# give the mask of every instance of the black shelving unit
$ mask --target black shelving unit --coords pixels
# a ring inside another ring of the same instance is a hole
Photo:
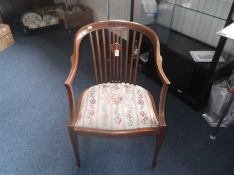
[[[221,37],[216,48],[195,39],[189,37],[176,31],[170,30],[169,39],[168,37],[167,43],[161,43],[161,53],[163,57],[163,66],[166,73],[168,77],[172,83],[170,89],[171,93],[172,92],[186,103],[196,109],[200,109],[207,103],[211,88],[212,83],[217,79],[231,74],[234,67],[234,59],[227,63],[219,63],[219,70],[217,67],[218,62],[226,41],[225,37]],[[215,50],[215,54],[211,63],[205,63],[195,62],[189,52],[189,51],[193,50]],[[152,59],[149,60],[152,60],[146,63],[141,62],[141,71],[153,79],[158,82],[158,78],[155,73],[153,67]],[[164,30],[163,27],[158,24],[151,24],[150,27],[154,29],[160,38],[161,38],[167,34],[164,33],[168,32],[168,28]],[[232,22],[232,17],[234,9],[233,3],[226,21],[225,26]],[[147,49],[147,41],[145,46]]]

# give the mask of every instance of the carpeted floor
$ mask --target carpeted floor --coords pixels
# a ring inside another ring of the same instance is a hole
[[[68,112],[67,95],[63,84],[68,74],[70,67],[70,56],[72,52],[72,46],[74,34],[69,34],[62,30],[25,37],[19,30],[15,30],[14,35],[16,42],[13,46],[0,53],[0,175],[73,175],[77,174],[84,175],[92,174],[101,175],[108,174],[115,175],[149,175],[153,174],[162,175],[234,175],[234,143],[233,128],[222,129],[219,134],[217,140],[211,141],[208,137],[211,130],[207,123],[201,117],[201,112],[194,111],[172,95],[168,96],[167,118],[168,128],[167,136],[160,155],[157,167],[151,170],[150,166],[154,141],[153,137],[147,137],[116,139],[80,136],[81,169],[76,167],[72,150],[66,127],[68,118],[67,116]],[[84,52],[79,69],[77,82],[75,88],[78,92],[86,86],[92,83],[92,79],[90,73],[90,60],[85,60],[84,54],[89,54]],[[159,87],[153,82],[143,75],[140,75],[143,85],[148,89],[157,97]],[[85,45],[83,49],[85,52]]]

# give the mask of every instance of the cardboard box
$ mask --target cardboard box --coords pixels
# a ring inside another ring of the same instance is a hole
[[[78,12],[71,13],[58,11],[57,14],[57,16],[64,22],[64,26],[66,30],[67,29],[74,27],[79,27],[90,23],[93,22],[93,10],[88,7],[84,5],[80,4],[79,4],[75,6],[78,7],[82,9],[82,11]]]
[[[0,24],[0,38],[1,38],[7,34],[12,32],[11,31],[9,27],[9,25],[5,24]]]
[[[14,40],[10,29],[8,25],[6,24],[0,24],[0,51],[4,50],[5,49],[13,44],[14,44]]]

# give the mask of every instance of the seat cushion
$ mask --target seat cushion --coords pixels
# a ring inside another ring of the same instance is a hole
[[[75,127],[84,128],[92,128],[104,130],[128,130],[142,128],[150,128],[157,127],[158,123],[148,91],[141,87],[136,85],[131,84],[119,83],[106,83],[104,84],[99,84],[91,87],[86,90],[82,96],[80,108],[77,121]]]

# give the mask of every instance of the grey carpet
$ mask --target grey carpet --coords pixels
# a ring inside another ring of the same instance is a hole
[[[13,46],[0,53],[0,175],[73,175],[77,174],[84,175],[92,174],[101,175],[108,174],[117,175],[149,175],[153,174],[164,175],[230,175],[234,174],[234,145],[233,128],[221,129],[216,141],[211,141],[208,137],[211,129],[208,125],[201,117],[201,112],[195,111],[169,93],[168,99],[167,116],[168,130],[166,139],[160,154],[157,167],[154,169],[150,169],[154,140],[151,136],[143,137],[116,139],[80,136],[81,169],[76,167],[72,150],[66,127],[68,119],[68,103],[66,91],[63,84],[68,74],[70,67],[70,56],[72,52],[72,47],[74,33],[69,34],[61,30],[25,37],[20,30],[15,30],[14,35],[16,42]],[[77,94],[85,87],[93,82],[90,74],[90,60],[85,59],[86,50],[84,45],[82,58],[75,87]],[[152,92],[157,99],[159,90],[158,85],[143,75],[140,75],[140,79],[143,85]]]

